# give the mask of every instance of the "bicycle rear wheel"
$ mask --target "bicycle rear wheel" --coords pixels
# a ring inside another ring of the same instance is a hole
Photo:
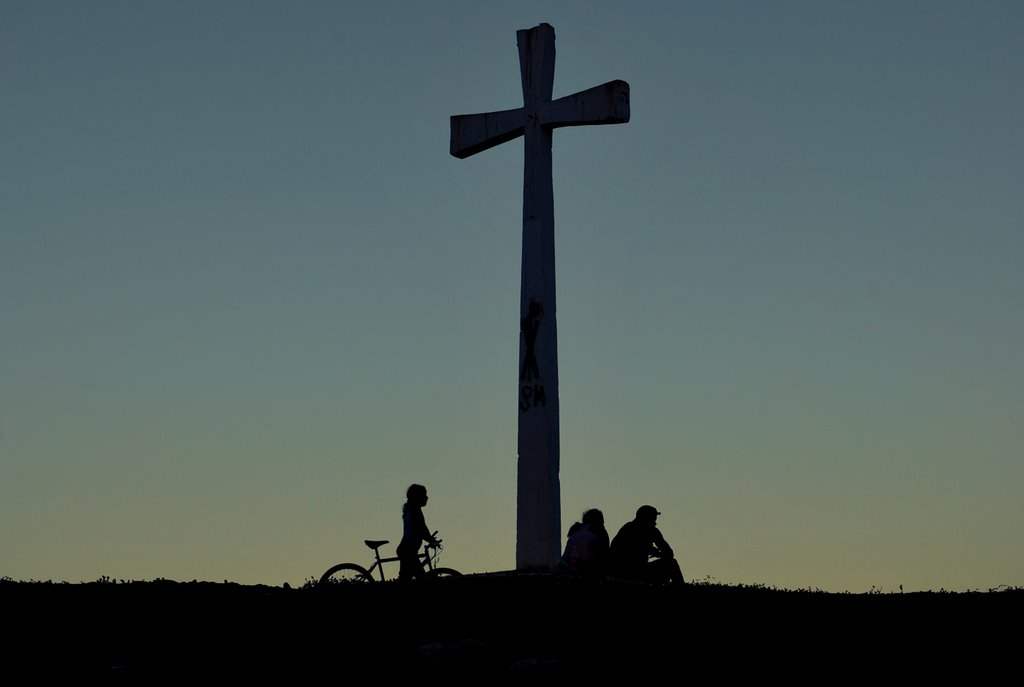
[[[369,572],[364,568],[356,564],[348,563],[342,563],[332,567],[325,572],[320,579],[319,584],[321,585],[347,583],[358,584],[368,584],[374,581]]]
[[[462,576],[462,574],[454,569],[441,567],[443,568],[435,568],[428,572],[427,576],[428,578],[449,577],[453,577]]]

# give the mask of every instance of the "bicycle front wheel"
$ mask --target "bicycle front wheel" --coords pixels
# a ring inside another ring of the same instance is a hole
[[[427,576],[430,578],[447,577],[453,577],[462,576],[462,574],[454,569],[441,567],[443,568],[435,568],[430,571]]]
[[[332,567],[325,572],[320,579],[319,584],[322,585],[343,583],[362,584],[372,583],[374,580],[368,571],[364,568],[356,564],[348,563],[342,563]]]

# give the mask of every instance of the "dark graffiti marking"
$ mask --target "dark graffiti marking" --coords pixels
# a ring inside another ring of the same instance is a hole
[[[540,373],[535,353],[535,349],[537,337],[543,315],[543,305],[531,299],[529,306],[528,313],[521,321],[521,332],[524,338],[526,349],[520,375],[520,381],[540,379]]]
[[[545,390],[544,385],[525,385],[520,388],[519,405],[520,410],[524,412],[539,406],[546,406]]]

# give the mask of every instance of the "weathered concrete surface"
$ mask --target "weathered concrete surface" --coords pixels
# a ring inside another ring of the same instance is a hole
[[[524,106],[517,109],[451,117],[450,154],[462,159],[523,135],[524,143],[523,237],[521,287],[519,378],[517,389],[519,414],[518,437],[517,526],[516,564],[518,568],[553,566],[559,558],[561,541],[559,462],[559,420],[554,223],[552,176],[552,130],[559,127],[621,123],[629,121],[629,85],[617,80],[552,101],[555,55],[555,32],[549,24],[517,32]]]

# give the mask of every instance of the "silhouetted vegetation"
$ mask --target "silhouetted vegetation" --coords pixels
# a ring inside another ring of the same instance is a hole
[[[4,611],[3,672],[37,678],[63,674],[147,677],[353,677],[354,666],[376,667],[380,675],[442,669],[441,677],[465,672],[479,679],[526,673],[609,675],[616,671],[657,674],[668,670],[719,678],[775,674],[831,679],[836,673],[897,676],[947,675],[960,671],[977,677],[1011,663],[1018,643],[1013,627],[1024,609],[1024,588],[998,588],[982,592],[830,593],[814,589],[786,590],[757,585],[729,585],[705,578],[680,589],[561,574],[500,574],[362,585],[315,585],[313,578],[300,588],[201,582],[99,580],[77,584],[0,579],[0,606]],[[416,622],[396,622],[415,608]]]

